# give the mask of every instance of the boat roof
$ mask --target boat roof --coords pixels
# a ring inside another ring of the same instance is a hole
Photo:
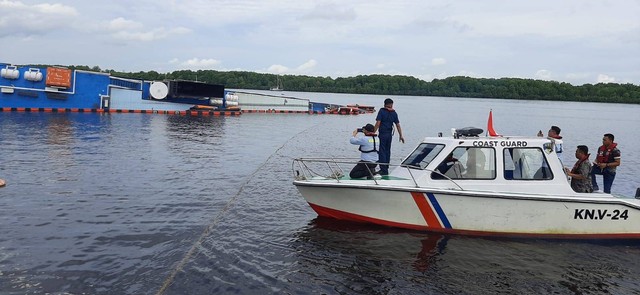
[[[522,143],[526,142],[528,146],[541,146],[547,143],[562,143],[562,140],[548,137],[524,136],[462,136],[458,137],[453,136],[449,137],[425,137],[422,142],[425,143],[441,143],[451,145],[457,141],[459,146],[469,144],[476,146],[499,147],[499,146],[510,147],[510,145],[501,145],[500,142],[518,142]]]

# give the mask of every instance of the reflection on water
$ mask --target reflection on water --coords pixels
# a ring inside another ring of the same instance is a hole
[[[58,163],[50,173],[55,177],[57,181],[71,181],[75,180],[71,169],[75,164],[73,157],[72,158],[73,150],[72,152],[74,138],[72,122],[68,117],[60,116],[52,116],[49,120],[44,131],[46,135],[46,143],[48,146],[47,154],[49,159],[54,159]],[[64,194],[70,194],[67,190]]]
[[[73,134],[72,123],[68,117],[59,117],[55,116],[50,118],[47,127],[46,134],[48,135],[47,140],[47,144],[52,145],[69,145],[73,139]]]
[[[219,138],[224,136],[224,126],[226,119],[225,117],[201,116],[202,117],[171,116],[166,119],[167,124],[166,129],[168,136],[179,141],[186,140],[205,144],[209,143],[216,144],[216,141],[211,141],[212,138]]]
[[[411,265],[415,271],[426,272],[430,266],[437,262],[438,256],[444,253],[449,237],[443,234],[410,232],[389,228],[352,222],[346,222],[324,217],[318,217],[312,221],[304,232],[299,233],[300,239],[313,243],[319,243],[325,246],[333,244],[328,238],[337,238],[336,244],[341,248],[361,247],[364,252],[369,252],[372,258],[388,259],[397,256],[401,260],[407,257],[416,257]],[[344,236],[348,237],[349,243],[344,242]],[[354,239],[358,241],[354,243]]]
[[[293,246],[300,257],[299,271],[315,279],[320,274],[333,283],[341,281],[332,291],[342,293],[375,294],[397,293],[401,294],[432,293],[442,294],[513,293],[541,294],[546,293],[571,293],[588,294],[617,293],[624,294],[638,290],[640,284],[628,274],[640,260],[637,256],[639,241],[569,241],[499,238],[481,238],[435,234],[406,231],[321,218],[317,218],[298,234]],[[622,254],[629,256],[624,263],[611,263],[607,256]]]

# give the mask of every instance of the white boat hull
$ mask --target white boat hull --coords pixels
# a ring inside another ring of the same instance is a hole
[[[572,189],[565,170],[556,153],[556,146],[563,143],[559,140],[550,138],[501,136],[479,137],[478,128],[469,127],[455,130],[452,137],[427,137],[398,165],[392,165],[388,176],[372,175],[370,179],[345,176],[357,162],[331,158],[296,158],[292,166],[296,185],[304,198],[319,215],[336,218],[410,229],[473,235],[522,236],[569,238],[640,238],[640,199],[624,198],[602,193],[578,193]]]
[[[321,216],[426,231],[480,235],[557,237],[562,238],[640,238],[640,203],[634,199],[621,199],[604,194],[600,197],[590,195],[584,198],[577,197],[528,195],[524,194],[493,195],[487,192],[475,192],[448,190],[434,190],[385,187],[381,185],[361,186],[294,181],[294,183],[310,206]]]

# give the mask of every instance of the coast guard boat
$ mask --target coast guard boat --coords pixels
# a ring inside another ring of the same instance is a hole
[[[389,175],[358,179],[351,179],[346,175],[356,162],[343,159],[300,158],[293,161],[294,184],[311,207],[319,216],[424,231],[485,236],[519,236],[524,237],[634,239],[640,238],[640,200],[602,193],[576,193],[572,189],[554,147],[562,142],[553,138],[502,136],[479,136],[483,129],[466,128],[453,131],[451,137],[427,137],[397,166],[393,166]]]

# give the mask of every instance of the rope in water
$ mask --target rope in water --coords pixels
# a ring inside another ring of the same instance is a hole
[[[240,194],[243,192],[244,188],[253,178],[271,159],[273,157],[293,139],[299,135],[306,132],[320,124],[320,122],[296,134],[290,138],[282,145],[261,164],[247,179],[241,186],[237,193],[229,199],[222,210],[204,230],[203,232],[186,254],[181,261],[177,264],[175,268],[165,280],[156,295],[162,295],[173,282],[176,276],[183,268],[207,235],[209,234],[235,202]]]

